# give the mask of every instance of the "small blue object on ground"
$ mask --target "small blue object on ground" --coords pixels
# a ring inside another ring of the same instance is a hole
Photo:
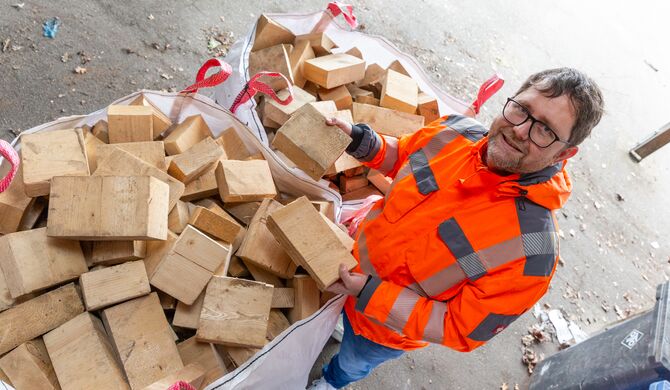
[[[649,390],[670,390],[670,382],[669,382],[665,380],[661,381],[655,382],[651,384],[650,383]]]
[[[43,36],[49,38],[55,38],[56,35],[58,31],[58,29],[60,25],[60,19],[57,17],[53,17],[43,23]]]

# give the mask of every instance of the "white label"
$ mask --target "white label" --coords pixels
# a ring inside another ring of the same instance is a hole
[[[624,340],[622,340],[621,344],[629,349],[631,349],[641,340],[644,335],[643,333],[638,330],[634,329],[628,334]]]

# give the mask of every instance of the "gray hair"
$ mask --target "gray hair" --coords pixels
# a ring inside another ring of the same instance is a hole
[[[540,93],[549,98],[555,98],[567,94],[576,113],[576,120],[568,141],[575,146],[583,142],[590,134],[592,130],[599,122],[604,112],[604,103],[602,93],[596,82],[583,73],[575,69],[566,67],[562,68],[550,69],[530,75],[517,92],[515,96],[532,87],[536,88]]]

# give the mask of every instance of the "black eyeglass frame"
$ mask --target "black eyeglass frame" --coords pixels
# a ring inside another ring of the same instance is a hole
[[[530,118],[531,124],[529,130],[529,139],[537,146],[541,148],[547,148],[557,141],[563,143],[572,147],[572,143],[560,139],[560,137],[556,134],[554,130],[545,123],[535,118],[526,107],[521,104],[508,96],[506,103],[503,108],[502,113],[504,119],[511,124],[515,126],[519,126],[527,122]],[[532,134],[532,130],[535,123],[539,123],[543,125],[551,132],[554,137],[554,140],[546,146],[542,146],[533,140]],[[526,115],[526,118],[522,121],[516,124],[505,116],[505,111],[510,102],[514,103],[520,107]]]

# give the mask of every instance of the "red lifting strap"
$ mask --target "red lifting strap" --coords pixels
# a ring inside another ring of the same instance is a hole
[[[12,182],[14,178],[20,163],[19,157],[17,153],[9,143],[3,140],[0,140],[0,155],[7,160],[11,164],[11,168],[9,172],[5,177],[0,180],[0,193],[4,192],[8,188]]]
[[[225,81],[232,73],[232,67],[227,63],[216,58],[212,58],[204,63],[197,73],[195,83],[180,92],[183,93],[196,93],[201,88],[213,87]],[[207,71],[214,67],[221,67],[220,71],[206,78],[205,77]]]
[[[495,74],[481,85],[476,100],[472,103],[471,108],[475,115],[478,114],[483,104],[491,97],[500,90],[504,83],[504,80],[501,75]]]
[[[187,382],[183,381],[178,381],[169,387],[167,390],[197,390],[196,388],[191,385]]]
[[[275,101],[282,105],[289,105],[293,100],[293,92],[291,84],[287,78],[283,74],[276,72],[259,72],[251,78],[235,99],[230,109],[233,114],[240,106],[248,101],[258,92],[260,92],[270,96]],[[280,77],[284,79],[288,87],[289,95],[286,99],[283,100],[279,98],[271,87],[265,83],[257,80],[263,76],[268,76],[272,78],[276,78]]]
[[[341,13],[349,26],[354,30],[357,26],[357,19],[353,12],[353,6],[349,4],[346,4],[338,2],[330,2],[327,7],[327,11],[330,11],[333,17],[338,17]]]

